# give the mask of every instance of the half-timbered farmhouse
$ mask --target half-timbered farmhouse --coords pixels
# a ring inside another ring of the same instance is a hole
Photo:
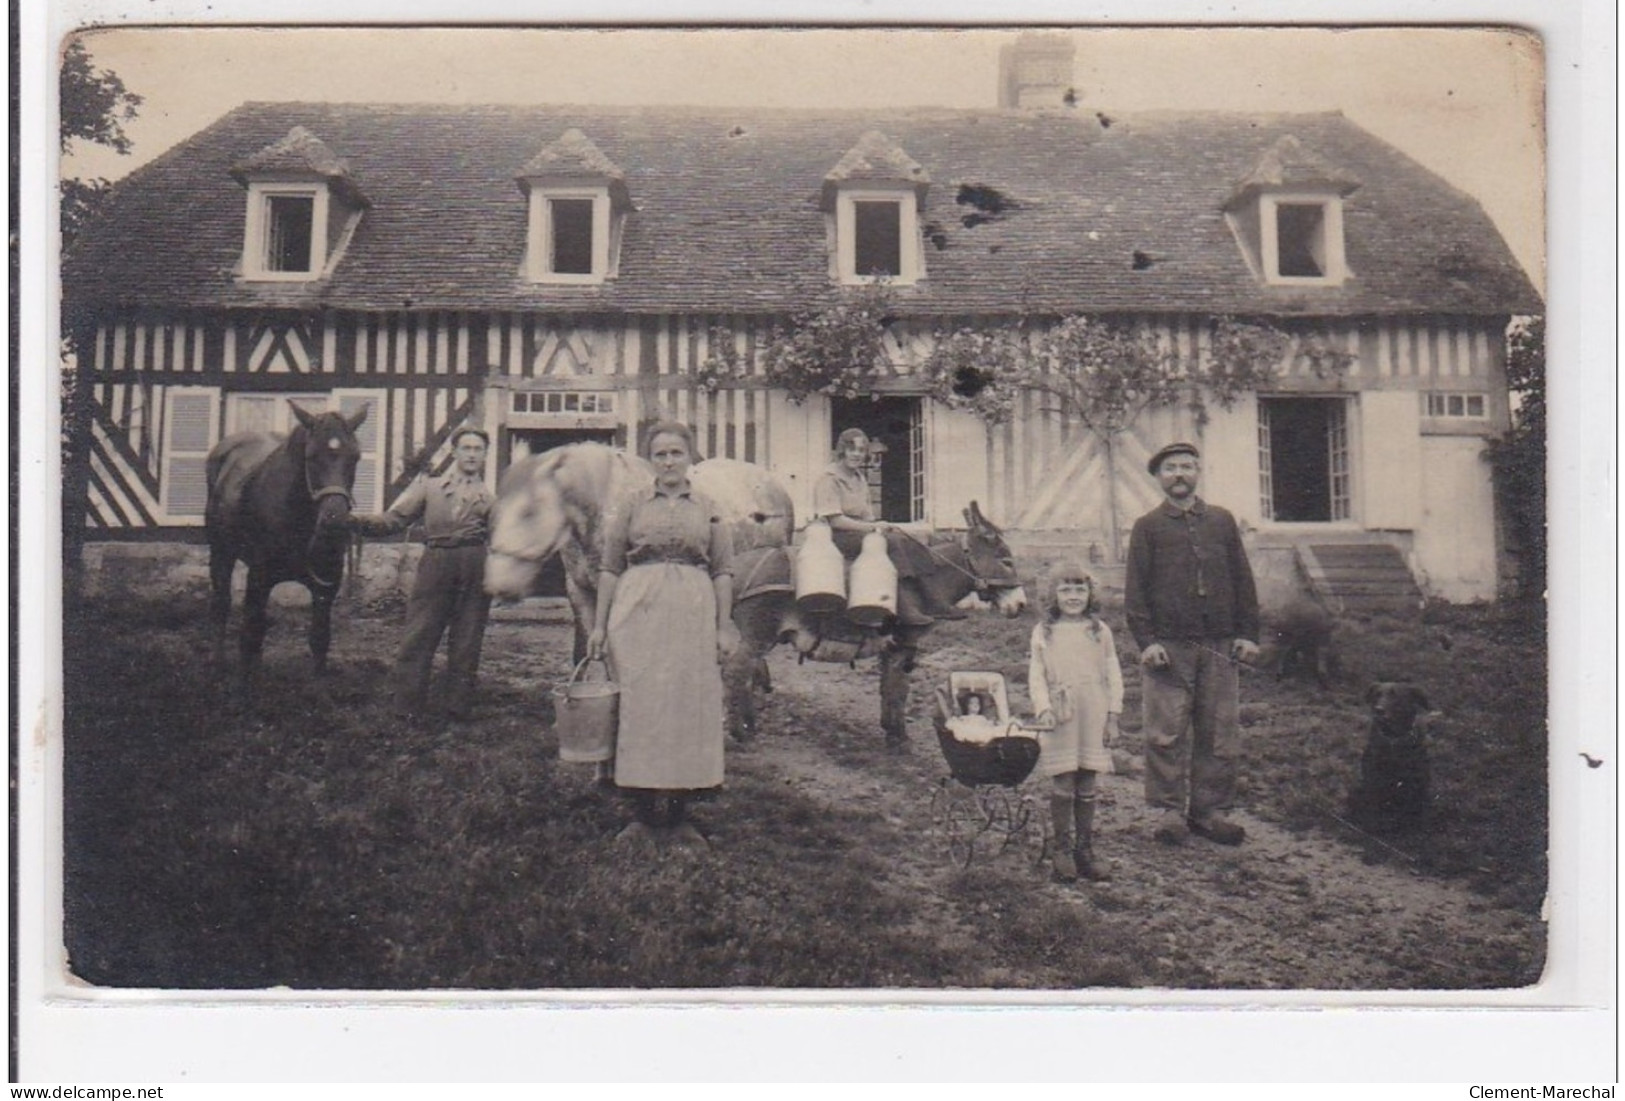
[[[876,490],[887,518],[953,528],[970,499],[1015,533],[1064,532],[1110,559],[1108,506],[1129,521],[1156,499],[1144,456],[1169,437],[1199,437],[1205,453],[1204,494],[1239,514],[1261,559],[1324,572],[1363,547],[1393,548],[1424,591],[1457,600],[1497,594],[1497,525],[1485,441],[1508,425],[1503,338],[1512,315],[1539,311],[1539,298],[1476,202],[1340,115],[1114,114],[1066,97],[1066,64],[1039,44],[1009,55],[998,108],[807,111],[258,103],[242,106],[125,179],[64,261],[64,299],[79,367],[91,380],[89,460],[68,481],[90,541],[195,538],[204,507],[203,456],[224,433],[288,424],[286,400],[347,410],[369,404],[357,507],[382,508],[406,487],[420,459],[441,462],[451,428],[472,420],[496,441],[492,478],[518,456],[582,438],[629,444],[639,425],[666,414],[695,425],[703,451],[771,466],[804,508],[838,429],[857,423],[884,444]],[[1109,469],[1094,438],[1032,399],[997,428],[932,400],[914,372],[942,324],[995,326],[1078,313],[1143,320],[1179,353],[1200,359],[1210,318],[1263,318],[1347,355],[1346,367],[1331,375],[1291,359],[1271,388],[1197,426],[1181,411],[1139,422]],[[887,375],[870,395],[794,402],[756,373],[710,390],[694,377],[721,332],[750,365],[773,324],[858,293],[880,276],[894,304]]]

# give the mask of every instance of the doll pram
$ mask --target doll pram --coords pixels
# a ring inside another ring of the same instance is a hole
[[[954,862],[967,867],[980,851],[1002,851],[1018,843],[1035,843],[1038,850],[1035,859],[1042,859],[1043,834],[1033,800],[1019,787],[1029,777],[1039,757],[1039,743],[1033,727],[1018,720],[1010,709],[1004,676],[987,670],[950,672],[947,684],[936,687],[934,726],[950,775],[939,780],[932,794],[932,823]]]

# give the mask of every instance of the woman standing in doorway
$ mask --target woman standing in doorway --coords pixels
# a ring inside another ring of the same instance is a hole
[[[607,518],[594,624],[587,647],[590,657],[608,655],[621,690],[614,782],[633,796],[637,819],[622,832],[622,838],[655,837],[694,849],[707,843],[687,817],[687,804],[698,793],[718,788],[723,783],[724,719],[720,664],[740,643],[732,618],[731,536],[714,503],[691,488],[687,472],[695,457],[695,438],[687,425],[662,420],[646,432],[644,452],[655,468],[653,485],[626,496]]]

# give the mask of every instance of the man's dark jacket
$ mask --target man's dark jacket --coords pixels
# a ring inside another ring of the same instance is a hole
[[[1125,600],[1128,626],[1141,649],[1155,642],[1236,639],[1259,640],[1259,613],[1255,583],[1234,517],[1227,510],[1196,499],[1188,512],[1165,502],[1136,521],[1130,536]]]

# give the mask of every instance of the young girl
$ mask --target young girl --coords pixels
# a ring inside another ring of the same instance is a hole
[[[1111,630],[1098,617],[1098,595],[1092,578],[1079,563],[1064,561],[1053,566],[1045,584],[1046,619],[1035,627],[1031,640],[1029,692],[1037,716],[1055,721],[1053,729],[1042,733],[1038,770],[1052,778],[1051,808],[1055,838],[1053,876],[1059,882],[1109,880],[1108,868],[1093,857],[1092,834],[1098,773],[1112,771],[1110,748],[1116,741],[1124,691],[1120,666]]]

